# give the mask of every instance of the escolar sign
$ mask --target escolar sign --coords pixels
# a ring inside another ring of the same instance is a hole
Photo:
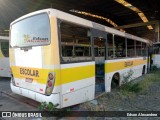
[[[39,71],[38,70],[34,70],[25,68],[20,68],[20,74],[25,75],[34,76],[35,77],[39,77]]]
[[[131,66],[133,65],[133,61],[128,61],[124,63],[125,68],[126,67]]]

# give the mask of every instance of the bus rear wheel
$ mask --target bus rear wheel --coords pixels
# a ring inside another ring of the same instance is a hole
[[[111,85],[111,89],[117,88],[119,86],[119,82],[120,78],[119,73],[115,73],[112,78]]]
[[[145,73],[145,66],[143,66],[142,73],[143,76]]]

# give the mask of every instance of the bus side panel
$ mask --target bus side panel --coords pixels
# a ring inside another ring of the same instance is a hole
[[[61,101],[62,103],[62,107],[65,107],[77,104],[94,99],[95,91],[95,62],[87,62],[83,63],[79,63],[65,64],[61,65],[61,80],[62,92],[61,90],[62,97]]]
[[[8,57],[2,57],[4,58],[0,58],[0,77],[11,77],[10,72],[9,59]]]
[[[145,66],[145,74],[147,71],[147,58],[145,59],[141,58],[143,57],[139,57],[137,58],[133,58],[114,60],[109,60],[105,61],[105,84],[106,92],[110,92],[111,90],[111,85],[112,79],[114,74],[117,73],[120,75],[119,84],[120,86],[123,83],[124,77],[128,75],[130,71],[133,72],[132,77],[131,75],[131,79],[129,79],[129,81],[139,77],[142,76],[143,67]]]
[[[153,57],[153,65],[156,65],[159,69],[160,67],[160,54],[154,54]]]
[[[63,95],[62,98],[63,102],[62,106],[65,107],[81,103],[92,100],[93,98],[94,100],[94,92],[93,94],[95,87],[94,85],[91,85],[86,87],[73,92],[69,92],[69,93]]]

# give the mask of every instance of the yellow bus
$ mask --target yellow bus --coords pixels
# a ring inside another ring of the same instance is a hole
[[[7,36],[0,36],[0,77],[12,77],[10,76],[10,72],[9,57],[9,37]]]
[[[129,71],[133,71],[131,78],[134,79],[146,73],[147,65],[147,50],[148,40],[143,39],[93,22],[75,16],[55,9],[45,9],[24,15],[11,23],[10,28],[10,48],[9,52],[10,56],[10,63],[12,75],[11,82],[11,88],[13,92],[40,102],[51,102],[54,104],[58,104],[58,108],[62,108],[70,106],[92,100],[98,95],[104,92],[109,92],[114,88],[122,84],[125,77]]]

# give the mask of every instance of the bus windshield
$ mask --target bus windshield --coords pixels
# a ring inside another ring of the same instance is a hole
[[[46,45],[50,43],[50,24],[48,15],[45,13],[41,14],[40,14],[30,17],[26,18],[13,24],[11,27],[11,47],[22,47],[35,46]]]

